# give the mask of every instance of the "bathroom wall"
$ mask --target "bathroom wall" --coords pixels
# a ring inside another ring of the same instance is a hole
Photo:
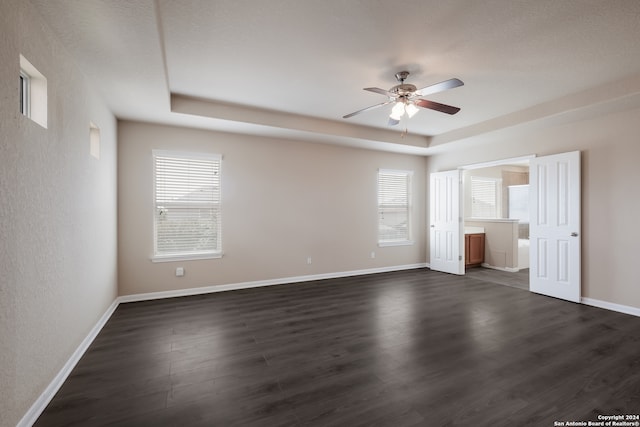
[[[528,166],[504,166],[501,171],[502,179],[502,218],[509,218],[509,186],[518,185],[524,185],[529,183],[529,170]]]
[[[465,226],[482,227],[485,229],[485,262],[486,266],[515,271],[518,266],[518,220],[496,219],[494,220],[465,220]]]
[[[467,169],[463,171],[465,226],[476,226],[485,228],[485,266],[509,270],[517,270],[518,264],[518,245],[519,227],[518,220],[508,220],[508,185],[519,185],[528,183],[528,166],[510,165],[500,165],[485,168]],[[471,177],[501,179],[501,200],[500,217],[493,219],[477,219],[471,217]]]
[[[501,197],[502,202],[500,211],[502,215],[498,218],[508,218],[508,186],[513,185],[517,185],[528,184],[528,166],[510,165],[503,165],[491,167],[472,169],[465,169],[463,172],[464,194],[464,205],[465,207],[464,218],[471,218],[471,176],[499,179],[503,180],[501,186],[502,186]]]

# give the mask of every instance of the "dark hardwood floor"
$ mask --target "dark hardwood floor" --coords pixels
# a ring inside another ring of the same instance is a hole
[[[524,269],[517,272],[510,272],[482,267],[475,267],[466,269],[465,273],[468,277],[484,281],[518,288],[520,289],[529,290],[529,269]]]
[[[640,414],[640,318],[559,300],[469,277],[461,277],[420,269],[120,305],[43,414],[35,426],[499,426],[553,426],[555,421],[596,421],[599,414]]]

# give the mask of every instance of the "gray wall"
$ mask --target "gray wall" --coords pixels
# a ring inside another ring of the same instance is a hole
[[[15,426],[67,361],[117,296],[116,121],[92,87],[28,1],[2,0],[0,6],[0,167],[0,426]],[[19,54],[24,55],[48,80],[48,127],[44,128],[19,113]],[[99,125],[101,132],[101,156],[99,160],[89,155],[89,122]]]
[[[416,264],[426,263],[425,229],[426,217],[426,160],[422,157],[355,149],[331,145],[273,139],[131,122],[119,122],[119,283],[121,295],[193,288],[198,287]],[[223,259],[177,262],[153,263],[149,260],[153,252],[152,149],[176,150],[218,153],[224,156],[222,168],[223,202],[222,222]],[[415,245],[377,248],[377,168],[413,170],[414,231]],[[185,277],[175,277],[176,266],[185,267]],[[312,257],[312,265],[307,264],[307,257]],[[372,251],[376,253],[375,259],[369,258]]]

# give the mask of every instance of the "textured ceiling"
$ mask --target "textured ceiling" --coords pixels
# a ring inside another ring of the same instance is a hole
[[[548,0],[528,1],[498,0],[410,0],[393,2],[368,0],[200,0],[82,0],[32,0],[85,72],[97,84],[117,117],[124,118],[381,149],[429,154],[429,147],[562,113],[631,96],[640,97],[640,0]],[[393,129],[387,126],[389,105],[345,120],[342,115],[387,100],[384,96],[361,90],[373,86],[387,89],[396,84],[394,73],[405,69],[412,72],[407,81],[421,87],[457,76],[465,85],[426,98],[462,108],[454,117],[426,109]],[[400,135],[406,126],[409,135]]]

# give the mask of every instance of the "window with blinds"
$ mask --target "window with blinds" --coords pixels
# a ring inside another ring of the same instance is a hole
[[[490,218],[494,219],[500,217],[500,195],[501,179],[471,176],[471,216],[474,218]]]
[[[382,246],[388,245],[411,244],[411,185],[412,171],[404,171],[380,169],[378,173],[378,244]]]
[[[221,256],[221,155],[216,155],[153,151],[154,172],[154,260],[214,258]]]

